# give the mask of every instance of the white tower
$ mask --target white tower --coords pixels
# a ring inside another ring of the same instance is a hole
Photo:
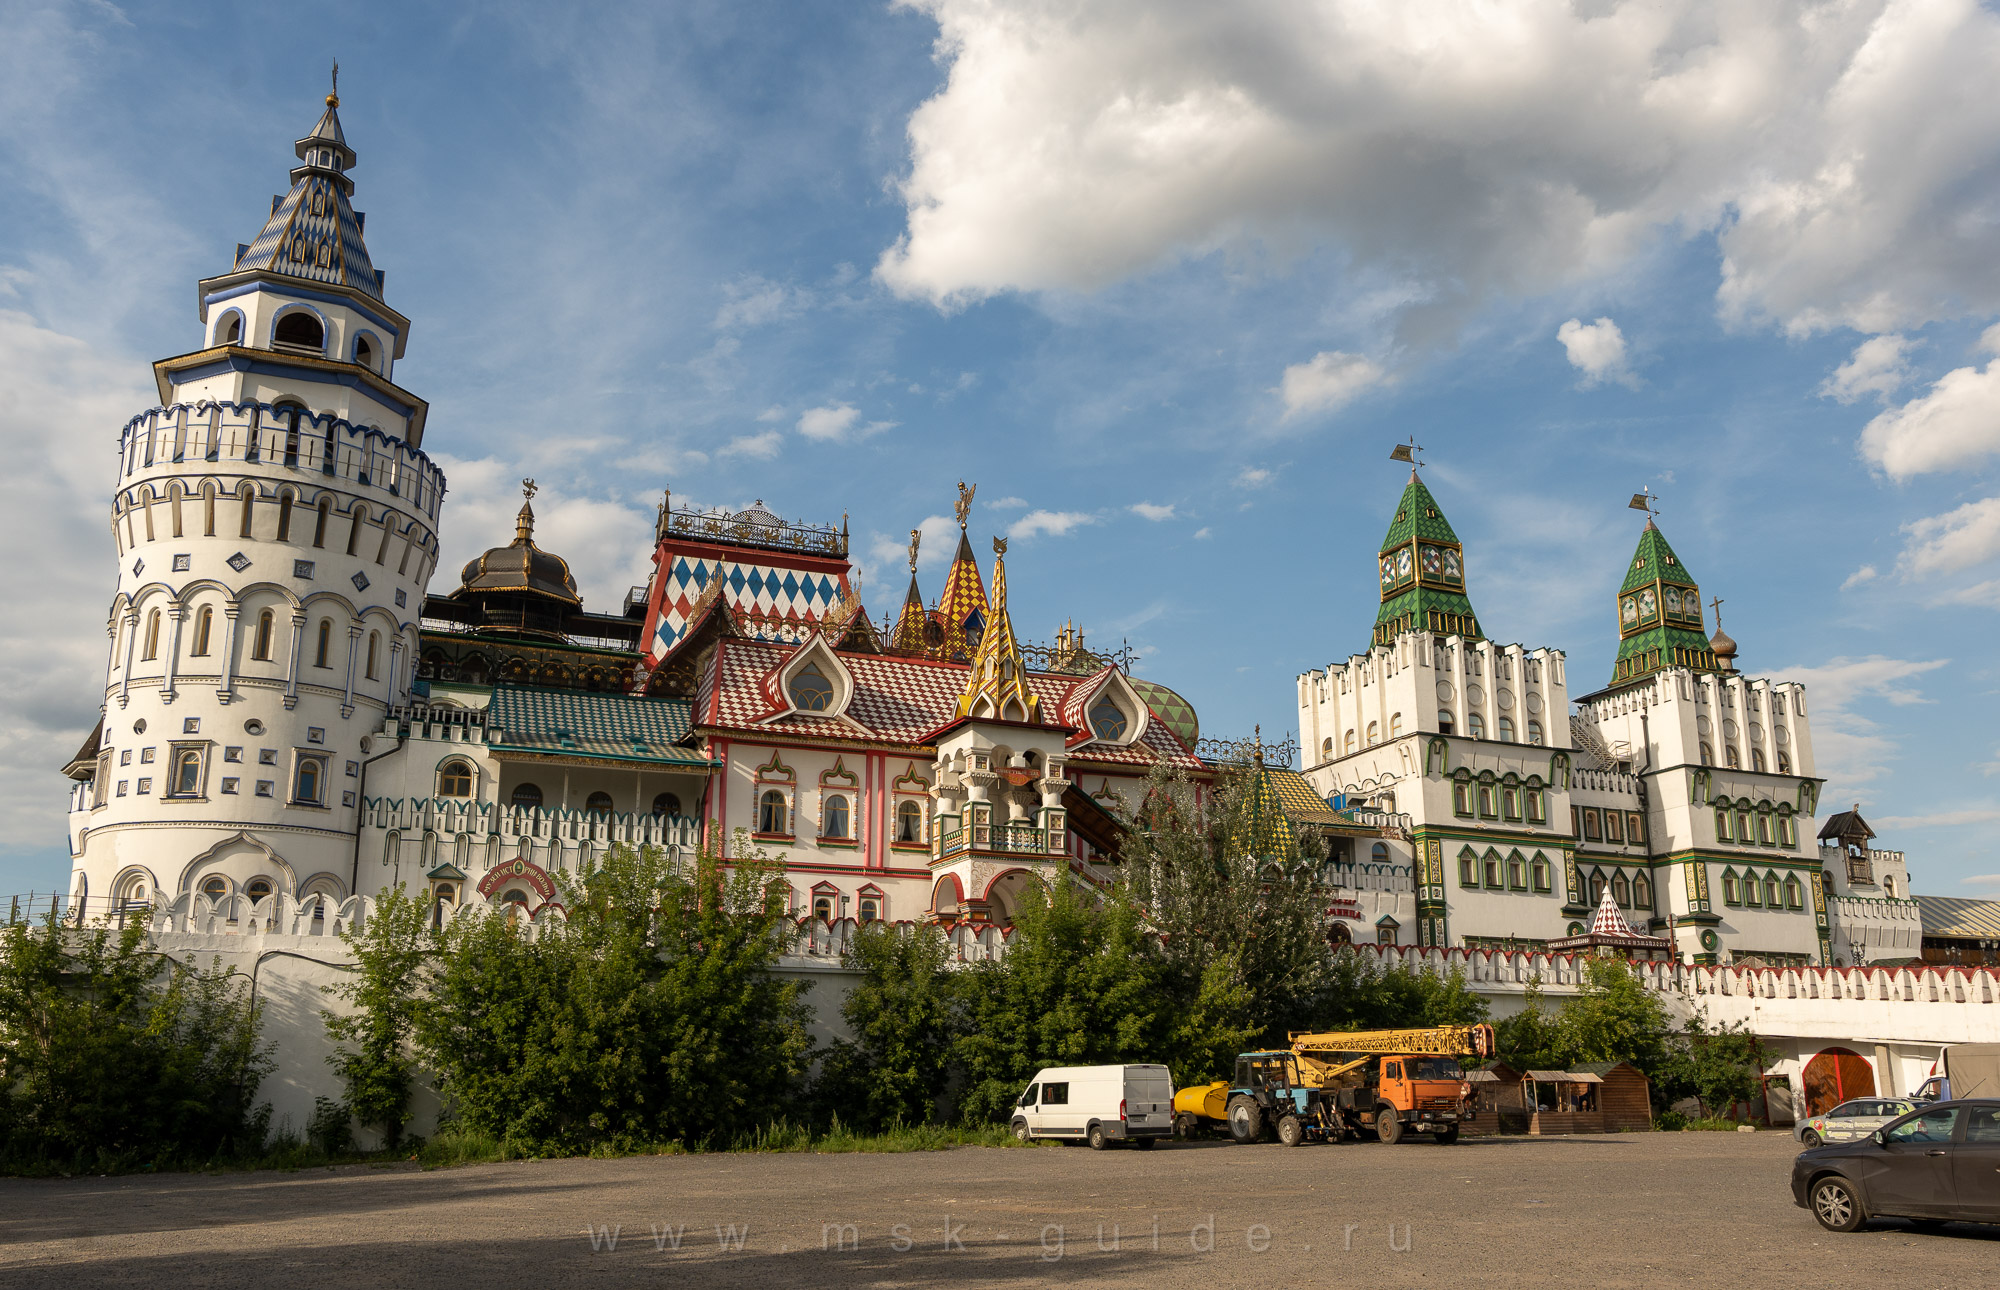
[[[111,645],[102,724],[72,767],[72,892],[92,915],[195,893],[244,918],[253,902],[277,895],[352,894],[361,768],[387,708],[407,702],[425,585],[435,563],[443,476],[420,450],[427,405],[392,382],[393,364],[405,351],[409,322],[382,300],[383,275],[371,266],[347,173],[354,164],[331,94],[319,123],[298,144],[290,188],[226,274],[199,282],[203,346],[154,365],[162,406],[139,414],[122,431],[112,526],[121,569],[107,629]]]

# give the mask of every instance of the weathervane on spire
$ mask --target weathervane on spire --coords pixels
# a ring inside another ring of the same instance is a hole
[[[337,108],[339,104],[338,89],[338,63],[336,58],[332,65],[331,79],[332,83],[332,90],[326,100],[327,107]]]
[[[1424,450],[1412,436],[1406,443],[1398,444],[1392,449],[1391,460],[1411,464],[1414,470],[1424,464],[1419,454]]]
[[[538,486],[534,478],[523,478],[522,485],[524,499],[531,501],[538,491]]]
[[[967,485],[962,479],[958,484],[959,496],[956,506],[956,517],[962,531],[967,527],[973,498],[976,491],[976,485]]]
[[[1650,493],[1650,486],[1645,486],[1640,492],[1633,495],[1628,507],[1646,512],[1649,516],[1649,522],[1658,512],[1656,496]]]
[[[914,575],[918,561],[918,555],[921,537],[920,529],[914,528],[910,531],[910,540],[908,546],[908,561],[910,574]]]

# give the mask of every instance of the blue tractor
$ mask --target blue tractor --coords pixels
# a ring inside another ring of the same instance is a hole
[[[1327,1099],[1327,1089],[1303,1082],[1297,1055],[1288,1049],[1239,1054],[1226,1105],[1227,1122],[1232,1139],[1240,1144],[1261,1141],[1267,1132],[1274,1133],[1279,1142],[1289,1147],[1312,1141],[1338,1140],[1340,1121]]]

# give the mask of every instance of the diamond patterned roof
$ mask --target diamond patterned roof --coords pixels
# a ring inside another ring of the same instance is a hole
[[[692,710],[688,700],[673,698],[646,698],[607,693],[534,689],[515,686],[498,686],[492,694],[487,721],[494,734],[491,746],[499,751],[529,751],[598,759],[696,765],[708,765],[710,760],[696,750],[678,746],[692,734]]]
[[[710,674],[698,682],[704,700],[694,719],[700,726],[739,730],[776,731],[845,742],[922,744],[956,718],[956,704],[969,670],[965,664],[844,651],[836,653],[854,680],[854,693],[841,719],[790,713],[766,722],[774,707],[765,681],[798,647],[765,641],[732,638],[719,641]],[[1147,733],[1134,745],[1117,748],[1093,743],[1071,755],[1072,764],[1146,767],[1159,760],[1194,771],[1203,766],[1162,723],[1148,723]],[[1028,672],[1025,681],[1045,714],[1058,712],[1065,694],[1078,682],[1075,676]]]
[[[263,228],[236,259],[232,272],[258,270],[347,287],[379,300],[383,297],[381,281],[371,261],[362,236],[362,222],[349,201],[352,184],[339,169],[310,164],[291,171],[292,185],[288,193],[276,202]],[[313,132],[295,146],[304,159],[314,143],[328,145],[340,154],[343,167],[352,164],[353,154],[342,137],[335,106],[331,102]]]
[[[1415,536],[1442,543],[1458,544],[1459,540],[1432,494],[1414,469],[1380,550],[1386,552],[1408,543]]]
[[[1148,705],[1154,716],[1176,735],[1190,752],[1194,749],[1200,738],[1199,717],[1191,704],[1176,692],[1163,685],[1147,680],[1128,678],[1132,687]]]
[[[1232,846],[1244,853],[1266,861],[1288,864],[1298,858],[1296,835],[1270,771],[1260,767],[1255,774],[1248,791],[1237,807],[1237,817],[1232,823],[1229,836]]]

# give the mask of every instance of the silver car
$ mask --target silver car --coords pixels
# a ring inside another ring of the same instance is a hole
[[[1827,1143],[1845,1142],[1864,1138],[1891,1121],[1916,1109],[1916,1104],[1909,1099],[1868,1097],[1848,1100],[1819,1115],[1806,1117],[1795,1124],[1795,1137],[1808,1149]]]

